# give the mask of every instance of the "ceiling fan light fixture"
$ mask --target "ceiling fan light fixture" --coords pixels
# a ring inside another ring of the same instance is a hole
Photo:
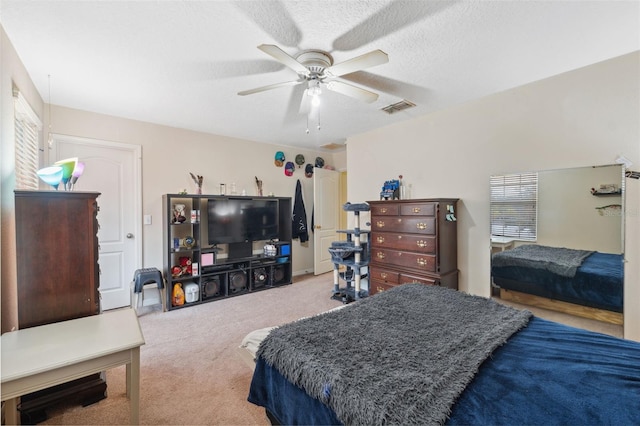
[[[314,106],[318,106],[320,103],[320,95],[322,92],[320,85],[320,81],[313,79],[315,80],[310,80],[308,86],[307,95],[311,97],[311,104]]]
[[[315,97],[319,96],[322,92],[321,88],[319,86],[314,86],[309,88],[307,92],[307,95],[310,96]]]

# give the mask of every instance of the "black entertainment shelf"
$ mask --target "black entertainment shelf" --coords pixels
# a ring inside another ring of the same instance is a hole
[[[291,222],[292,201],[290,197],[256,197],[172,194],[164,194],[163,198],[164,218],[164,248],[163,252],[164,274],[167,284],[167,309],[172,310],[281,286],[292,283]],[[246,232],[236,223],[233,231],[217,229],[211,233],[208,226],[214,226],[218,222],[207,217],[212,203],[220,205],[230,200],[241,203],[245,208],[270,206],[270,210],[264,213],[266,222],[271,222],[263,229],[255,226],[255,219]],[[220,243],[216,238],[242,238],[243,234],[251,238],[270,237],[264,240],[239,241],[235,243]],[[172,296],[175,285],[181,286],[185,294],[185,304],[176,304]],[[277,247],[275,255],[269,256],[262,253],[266,243]],[[277,220],[277,235],[272,231]]]

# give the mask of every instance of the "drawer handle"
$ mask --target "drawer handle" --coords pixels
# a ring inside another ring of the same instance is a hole
[[[419,266],[426,266],[428,262],[427,261],[426,259],[422,258],[418,258],[416,261]]]
[[[385,222],[383,221],[378,221],[377,223],[376,221],[376,226],[379,228],[383,228],[385,224]]]
[[[422,208],[416,207],[413,208],[413,213],[420,213],[421,209]]]
[[[380,275],[382,279],[386,280],[388,276],[388,274],[386,273],[381,273]]]
[[[385,207],[383,207],[380,209],[380,213],[385,213],[387,212],[387,208]]]
[[[384,243],[385,239],[383,236],[378,236],[376,240],[379,243]]]
[[[425,223],[417,223],[417,229],[418,229],[422,230],[427,229],[428,225]]]
[[[427,246],[427,241],[421,240],[420,240],[416,242],[417,246],[423,248]]]
[[[382,252],[377,252],[377,254],[376,255],[378,259],[383,259],[385,258],[385,254]]]
[[[378,293],[382,292],[386,289],[384,288],[379,286],[378,285],[376,289]]]

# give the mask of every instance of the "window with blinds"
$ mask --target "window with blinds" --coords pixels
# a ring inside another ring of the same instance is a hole
[[[42,129],[42,122],[17,88],[13,87],[14,105],[15,148],[15,159],[16,189],[38,189],[38,178],[36,173],[38,169],[39,159],[39,133]]]
[[[490,200],[491,232],[492,236],[503,236],[525,241],[535,241],[537,237],[537,205],[538,175],[535,171],[530,173],[514,174],[492,176],[490,182],[491,191]]]

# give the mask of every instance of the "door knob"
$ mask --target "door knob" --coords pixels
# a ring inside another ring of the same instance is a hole
[[[127,233],[126,236],[126,238],[131,239],[135,236],[131,233]]]

